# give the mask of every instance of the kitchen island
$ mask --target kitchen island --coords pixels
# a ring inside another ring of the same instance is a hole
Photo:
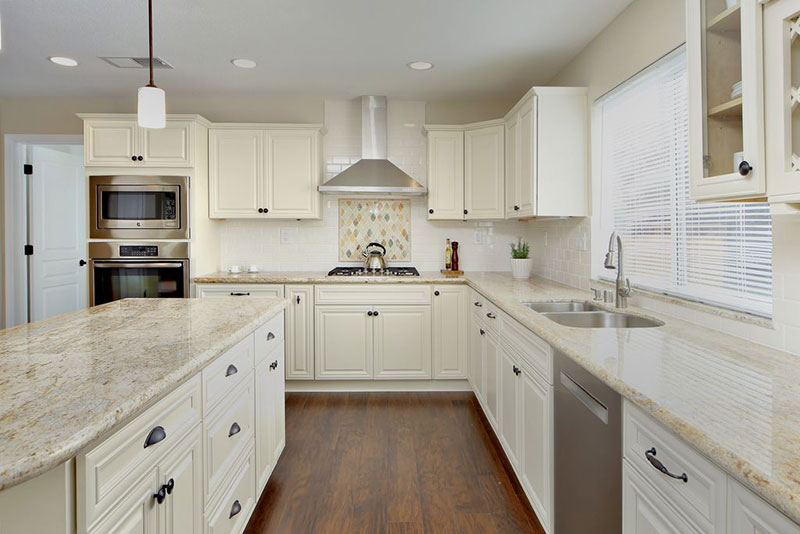
[[[126,299],[0,332],[0,490],[0,528],[4,532],[37,531],[37,521],[55,510],[66,526],[76,521],[78,531],[101,532],[119,526],[115,521],[131,521],[129,486],[137,491],[146,485],[147,502],[140,508],[142,525],[163,521],[148,493],[159,494],[160,484],[151,481],[153,472],[175,449],[187,445],[192,454],[191,486],[199,491],[169,490],[185,519],[193,521],[198,530],[217,516],[215,507],[224,506],[229,488],[242,481],[235,471],[254,462],[265,439],[263,450],[282,450],[283,408],[282,352],[284,299],[231,299]],[[25,518],[20,512],[39,480],[49,476],[68,488],[60,495],[66,502],[45,502],[41,494],[35,498],[38,514]],[[218,443],[214,425],[219,422],[230,429],[229,415],[236,419],[231,436],[240,433],[239,443],[201,459],[199,442]],[[251,512],[258,491],[254,467],[247,509],[243,498],[238,504],[241,520]],[[220,473],[210,488],[203,474],[211,467]],[[256,399],[267,399],[272,413],[260,413]],[[281,376],[281,380],[262,381],[260,364],[269,375]],[[267,471],[277,458],[264,459]],[[260,428],[260,414],[271,427]]]

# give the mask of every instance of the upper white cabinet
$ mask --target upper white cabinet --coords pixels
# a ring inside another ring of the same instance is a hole
[[[798,106],[800,99],[800,28],[797,23],[800,12],[800,0],[777,0],[766,4],[764,8],[764,24],[765,116],[767,163],[767,193],[771,202],[800,202],[800,113]]]
[[[505,215],[510,218],[554,216],[585,216],[589,215],[588,192],[588,101],[587,89],[574,87],[534,87],[519,101],[505,117]]]
[[[84,164],[88,167],[104,166],[123,167],[192,167],[194,163],[194,119],[168,119],[166,127],[162,129],[148,129],[139,127],[135,117],[127,116],[96,116],[84,115]]]
[[[209,129],[209,186],[211,218],[320,218],[320,202],[318,188],[321,176],[320,127],[315,126],[283,128],[252,125],[219,125]]]
[[[743,0],[729,8],[726,0],[686,0],[686,7],[689,86],[689,164],[691,197],[698,200],[762,198],[766,196],[767,173],[765,168],[763,75],[762,54],[762,24],[763,8],[760,0]]]
[[[504,129],[502,121],[489,121],[482,123],[455,126],[426,125],[428,140],[428,219],[433,220],[472,220],[504,218],[504,169],[505,165],[504,146]]]

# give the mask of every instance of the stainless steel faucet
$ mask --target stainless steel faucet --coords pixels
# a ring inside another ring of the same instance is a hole
[[[623,245],[621,237],[614,231],[610,236],[608,251],[605,257],[604,267],[608,269],[617,269],[615,300],[615,308],[627,308],[628,304],[627,299],[632,293],[629,279],[625,278],[623,266]],[[615,253],[618,257],[615,263]]]

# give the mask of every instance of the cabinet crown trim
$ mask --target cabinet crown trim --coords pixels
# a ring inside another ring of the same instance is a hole
[[[135,120],[137,116],[135,113],[77,113],[76,116],[85,121],[90,120]],[[198,114],[167,114],[167,120],[191,120],[196,121],[206,126],[213,125],[210,121],[204,117]]]
[[[453,131],[470,130],[488,127],[504,125],[504,118],[502,118],[464,124],[453,125],[441,124],[427,124],[423,125],[424,130],[429,131]]]

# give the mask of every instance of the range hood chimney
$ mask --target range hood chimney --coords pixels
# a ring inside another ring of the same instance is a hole
[[[319,191],[325,193],[354,193],[377,194],[423,195],[427,193],[426,188],[396,166],[387,159],[387,100],[385,96],[362,96],[362,159],[337,175],[326,183],[318,186]]]

